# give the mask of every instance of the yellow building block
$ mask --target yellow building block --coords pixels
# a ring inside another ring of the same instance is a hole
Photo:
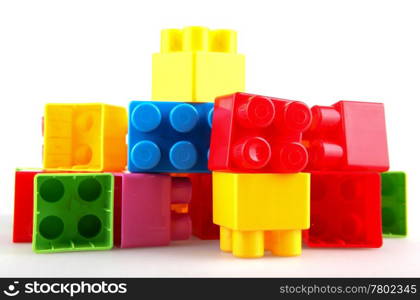
[[[47,104],[45,107],[44,118],[44,144],[43,161],[44,169],[48,170],[93,171],[122,171],[126,168],[127,154],[126,138],[127,130],[127,113],[125,108],[121,107],[103,104]]]
[[[220,244],[221,250],[230,252],[239,257],[259,257],[264,255],[264,250],[270,250],[274,255],[285,256],[301,255],[301,230],[309,228],[310,222],[310,174],[306,173],[286,174],[256,174],[213,172],[213,223],[220,225]]]
[[[152,64],[152,99],[165,101],[202,102],[212,102],[218,96],[243,91],[245,87],[245,56],[237,53],[237,36],[234,30],[210,30],[204,27],[187,27],[183,29],[166,29],[161,31],[161,52],[153,55]]]

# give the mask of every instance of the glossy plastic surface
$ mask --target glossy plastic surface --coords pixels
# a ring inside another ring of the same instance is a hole
[[[113,245],[113,196],[114,180],[112,174],[82,174],[74,173],[72,174],[38,174],[35,178],[34,190],[35,196],[33,242],[33,250],[38,253],[46,253],[71,251],[104,250],[111,249]]]
[[[373,172],[315,172],[311,174],[311,225],[309,230],[305,232],[305,240],[307,245],[311,247],[329,247],[352,248],[356,247],[369,248],[377,248],[382,246],[381,201],[381,174]]]
[[[34,179],[37,174],[43,171],[34,171],[16,170],[15,175],[15,184],[14,207],[13,234],[13,242],[17,243],[20,242],[25,242],[29,243],[32,242],[33,221],[34,185]]]
[[[307,129],[311,121],[311,113],[308,107],[302,102],[294,101],[243,93],[238,93],[219,97],[215,100],[209,162],[209,169],[216,171],[224,171],[242,173],[295,173],[301,171],[306,165],[308,161],[308,154],[305,148],[301,143],[302,132]]]
[[[213,205],[214,223],[220,225],[220,244],[221,250],[230,252],[239,257],[259,257],[264,255],[264,249],[269,250],[275,255],[284,256],[290,256],[301,255],[301,230],[309,228],[310,201],[310,174],[305,173],[289,174],[253,174],[235,173],[213,172]]]
[[[237,33],[232,30],[213,30],[203,27],[186,27],[182,29],[166,29],[161,31],[161,52],[153,55],[152,68],[152,100],[177,101],[204,102],[213,102],[217,96],[245,90],[245,57],[237,52]]]
[[[172,178],[168,175],[158,174],[141,174],[115,173],[116,192],[115,197],[115,227],[114,234],[116,246],[122,248],[157,246],[164,246],[169,244],[171,240],[183,240],[188,239],[191,235],[191,220],[187,213],[183,212],[172,211],[171,204],[179,205],[184,204],[189,204],[191,199],[191,184],[188,178]]]
[[[207,168],[211,123],[213,108],[213,103],[190,103],[145,101],[132,101],[129,107],[130,122],[129,127],[129,147],[128,168],[130,172],[165,172],[180,173],[209,172]]]
[[[125,107],[121,107],[103,104],[47,104],[45,108],[43,124],[44,124],[44,138],[43,161],[44,169],[49,170],[74,171],[121,171],[125,169],[127,160],[126,154],[127,150],[126,142],[127,126],[127,115]]]
[[[381,172],[389,169],[389,164],[385,120],[384,105],[381,103],[377,103],[346,101],[341,101],[331,106],[316,106],[312,107],[313,120],[310,129],[303,135],[304,143],[308,146],[309,158],[309,163],[305,171],[377,171]]]
[[[382,231],[384,237],[407,237],[407,207],[406,184],[406,174],[403,172],[386,172],[381,174],[382,178]]]

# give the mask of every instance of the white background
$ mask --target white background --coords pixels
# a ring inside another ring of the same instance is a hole
[[[0,162],[0,276],[287,276],[420,276],[419,250],[420,246],[419,161],[420,70],[419,1],[225,1],[189,1],[185,0],[167,1],[75,1],[42,1],[1,0],[0,5],[0,131],[1,135]],[[303,256],[295,258],[277,258],[269,256],[258,260],[234,259],[231,255],[219,252],[217,242],[190,241],[163,248],[120,250],[103,252],[38,255],[32,253],[29,244],[11,244],[14,167],[41,167],[41,120],[43,105],[48,102],[105,102],[126,106],[130,100],[149,100],[151,92],[151,54],[159,50],[159,29],[201,24],[213,28],[231,28],[239,31],[239,51],[247,56],[247,91],[303,101],[311,105],[320,104],[329,105],[339,100],[377,101],[385,102],[391,169],[407,171],[409,182],[409,238],[401,240],[386,240],[383,248],[351,250],[304,249]]]

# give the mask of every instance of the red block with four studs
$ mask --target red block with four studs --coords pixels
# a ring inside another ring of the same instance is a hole
[[[241,173],[295,173],[304,169],[308,161],[308,152],[301,142],[302,134],[309,126],[311,122],[311,110],[302,102],[244,93],[237,93],[229,95],[218,97],[215,101],[209,160],[209,169],[216,171],[225,171]]]

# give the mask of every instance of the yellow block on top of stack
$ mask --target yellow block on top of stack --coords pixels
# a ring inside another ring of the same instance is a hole
[[[245,90],[245,56],[237,53],[237,32],[232,30],[213,30],[203,27],[186,27],[182,29],[166,29],[161,31],[161,51],[153,55],[152,88],[152,100],[192,102],[213,102],[215,97]]]
[[[121,171],[125,169],[127,160],[127,149],[126,142],[127,126],[128,125],[126,108],[122,107],[103,104],[48,104],[45,106],[44,119],[44,143],[43,164],[45,170],[76,171],[93,171],[97,172],[106,171]]]

